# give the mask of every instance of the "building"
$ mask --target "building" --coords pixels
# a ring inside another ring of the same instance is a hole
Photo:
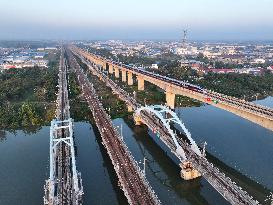
[[[221,74],[234,73],[235,73],[235,69],[225,68],[221,68],[223,69],[207,69],[207,74],[209,72]]]
[[[269,70],[272,74],[273,72],[273,66],[269,66],[268,68],[267,66],[267,70]]]
[[[266,61],[264,59],[258,58],[256,59],[254,59],[253,62],[250,63],[254,64],[264,64]]]
[[[204,63],[200,61],[194,60],[183,60],[183,59],[179,61],[181,66],[184,67],[193,67],[191,68],[196,67],[194,68],[198,67],[196,68],[203,67],[204,65]]]
[[[158,65],[156,64],[152,64],[151,68],[154,69],[158,69]]]

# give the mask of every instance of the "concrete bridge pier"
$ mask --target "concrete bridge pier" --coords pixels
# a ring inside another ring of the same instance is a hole
[[[172,109],[176,108],[175,107],[175,94],[170,92],[166,91],[166,100],[167,106],[168,106]]]
[[[143,91],[144,89],[144,78],[139,76],[137,76],[138,82],[138,90]]]
[[[113,74],[114,70],[113,65],[109,64],[109,73],[112,74]]]
[[[101,66],[101,63],[99,59],[96,60],[98,66]]]
[[[119,71],[118,67],[115,67],[115,77],[118,78],[119,78]]]
[[[101,66],[101,64],[100,60],[97,60],[97,65],[100,66]]]
[[[129,106],[128,104],[127,109],[128,107],[128,112],[133,112],[133,110],[132,106]]]
[[[141,125],[142,124],[142,120],[140,116],[134,114],[133,116],[134,118],[135,125]]]
[[[126,82],[126,70],[122,70],[122,82]]]
[[[108,69],[107,68],[107,63],[106,62],[102,62],[103,71],[104,70]]]
[[[133,76],[132,72],[128,72],[128,85],[133,85]]]
[[[201,175],[197,170],[193,169],[193,168],[190,162],[186,161],[179,164],[181,168],[180,174],[182,179],[183,178],[185,180],[190,180],[200,177]]]
[[[103,66],[100,62],[99,60],[98,63],[98,64],[101,69]]]

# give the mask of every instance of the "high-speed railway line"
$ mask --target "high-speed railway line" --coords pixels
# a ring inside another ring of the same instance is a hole
[[[109,71],[115,67],[115,72],[119,73],[120,69],[123,73],[122,76],[124,81],[126,78],[126,73],[130,74],[130,84],[132,84],[132,76],[133,74],[137,76],[139,85],[144,90],[144,80],[154,84],[158,86],[166,92],[166,100],[169,106],[174,107],[175,99],[175,95],[183,95],[209,104],[219,108],[235,114],[261,126],[273,131],[273,109],[260,105],[233,97],[218,93],[187,82],[178,80],[165,76],[160,75],[143,69],[123,64],[123,63],[114,61],[88,52],[75,46],[72,46],[71,49],[87,60],[91,61],[97,65],[101,66],[105,69],[109,68]]]
[[[112,61],[110,62],[113,63],[113,64],[119,66],[127,68],[128,70],[132,70],[134,72],[138,73],[169,83],[198,93],[203,94],[206,99],[211,98],[230,105],[246,109],[249,112],[257,114],[262,115],[268,118],[273,119],[273,109],[260,105],[233,97],[229,96],[209,90],[193,84],[187,82],[181,81],[171,78],[154,73],[143,69],[130,66],[118,62]]]

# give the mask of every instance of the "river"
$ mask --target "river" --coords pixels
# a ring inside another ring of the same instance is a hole
[[[208,158],[225,172],[243,184],[251,194],[261,199],[273,189],[273,133],[257,125],[227,112],[211,106],[206,105],[201,107],[185,108],[176,108],[176,112],[185,124],[198,144],[207,141]],[[123,134],[124,140],[141,168],[143,168],[143,157],[147,159],[145,170],[146,176],[151,185],[159,197],[163,204],[171,204],[196,205],[200,204],[220,205],[228,204],[203,178],[191,181],[183,181],[180,177],[178,162],[153,133],[144,127],[138,127],[126,119],[116,119],[112,121]],[[49,173],[49,127],[45,126],[34,133],[25,133],[19,130],[13,133],[6,131],[0,131],[0,205],[13,205],[18,204],[22,205],[41,204],[44,192],[43,187]],[[84,205],[95,204],[127,204],[126,199],[118,187],[117,180],[110,160],[105,150],[101,144],[101,139],[95,126],[85,122],[76,122],[74,131],[77,148],[77,168],[82,174],[84,190]],[[269,97],[257,102],[273,108],[273,98]],[[253,181],[259,182],[260,186]]]

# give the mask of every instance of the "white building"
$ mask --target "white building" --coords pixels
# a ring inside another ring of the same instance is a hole
[[[158,65],[156,64],[152,64],[151,68],[154,69],[158,69]]]
[[[174,53],[178,55],[197,55],[199,53],[197,47],[187,46],[189,47],[183,48],[179,47],[174,50]]]
[[[256,64],[264,64],[266,61],[263,59],[257,58],[259,59],[254,59],[253,63]]]

